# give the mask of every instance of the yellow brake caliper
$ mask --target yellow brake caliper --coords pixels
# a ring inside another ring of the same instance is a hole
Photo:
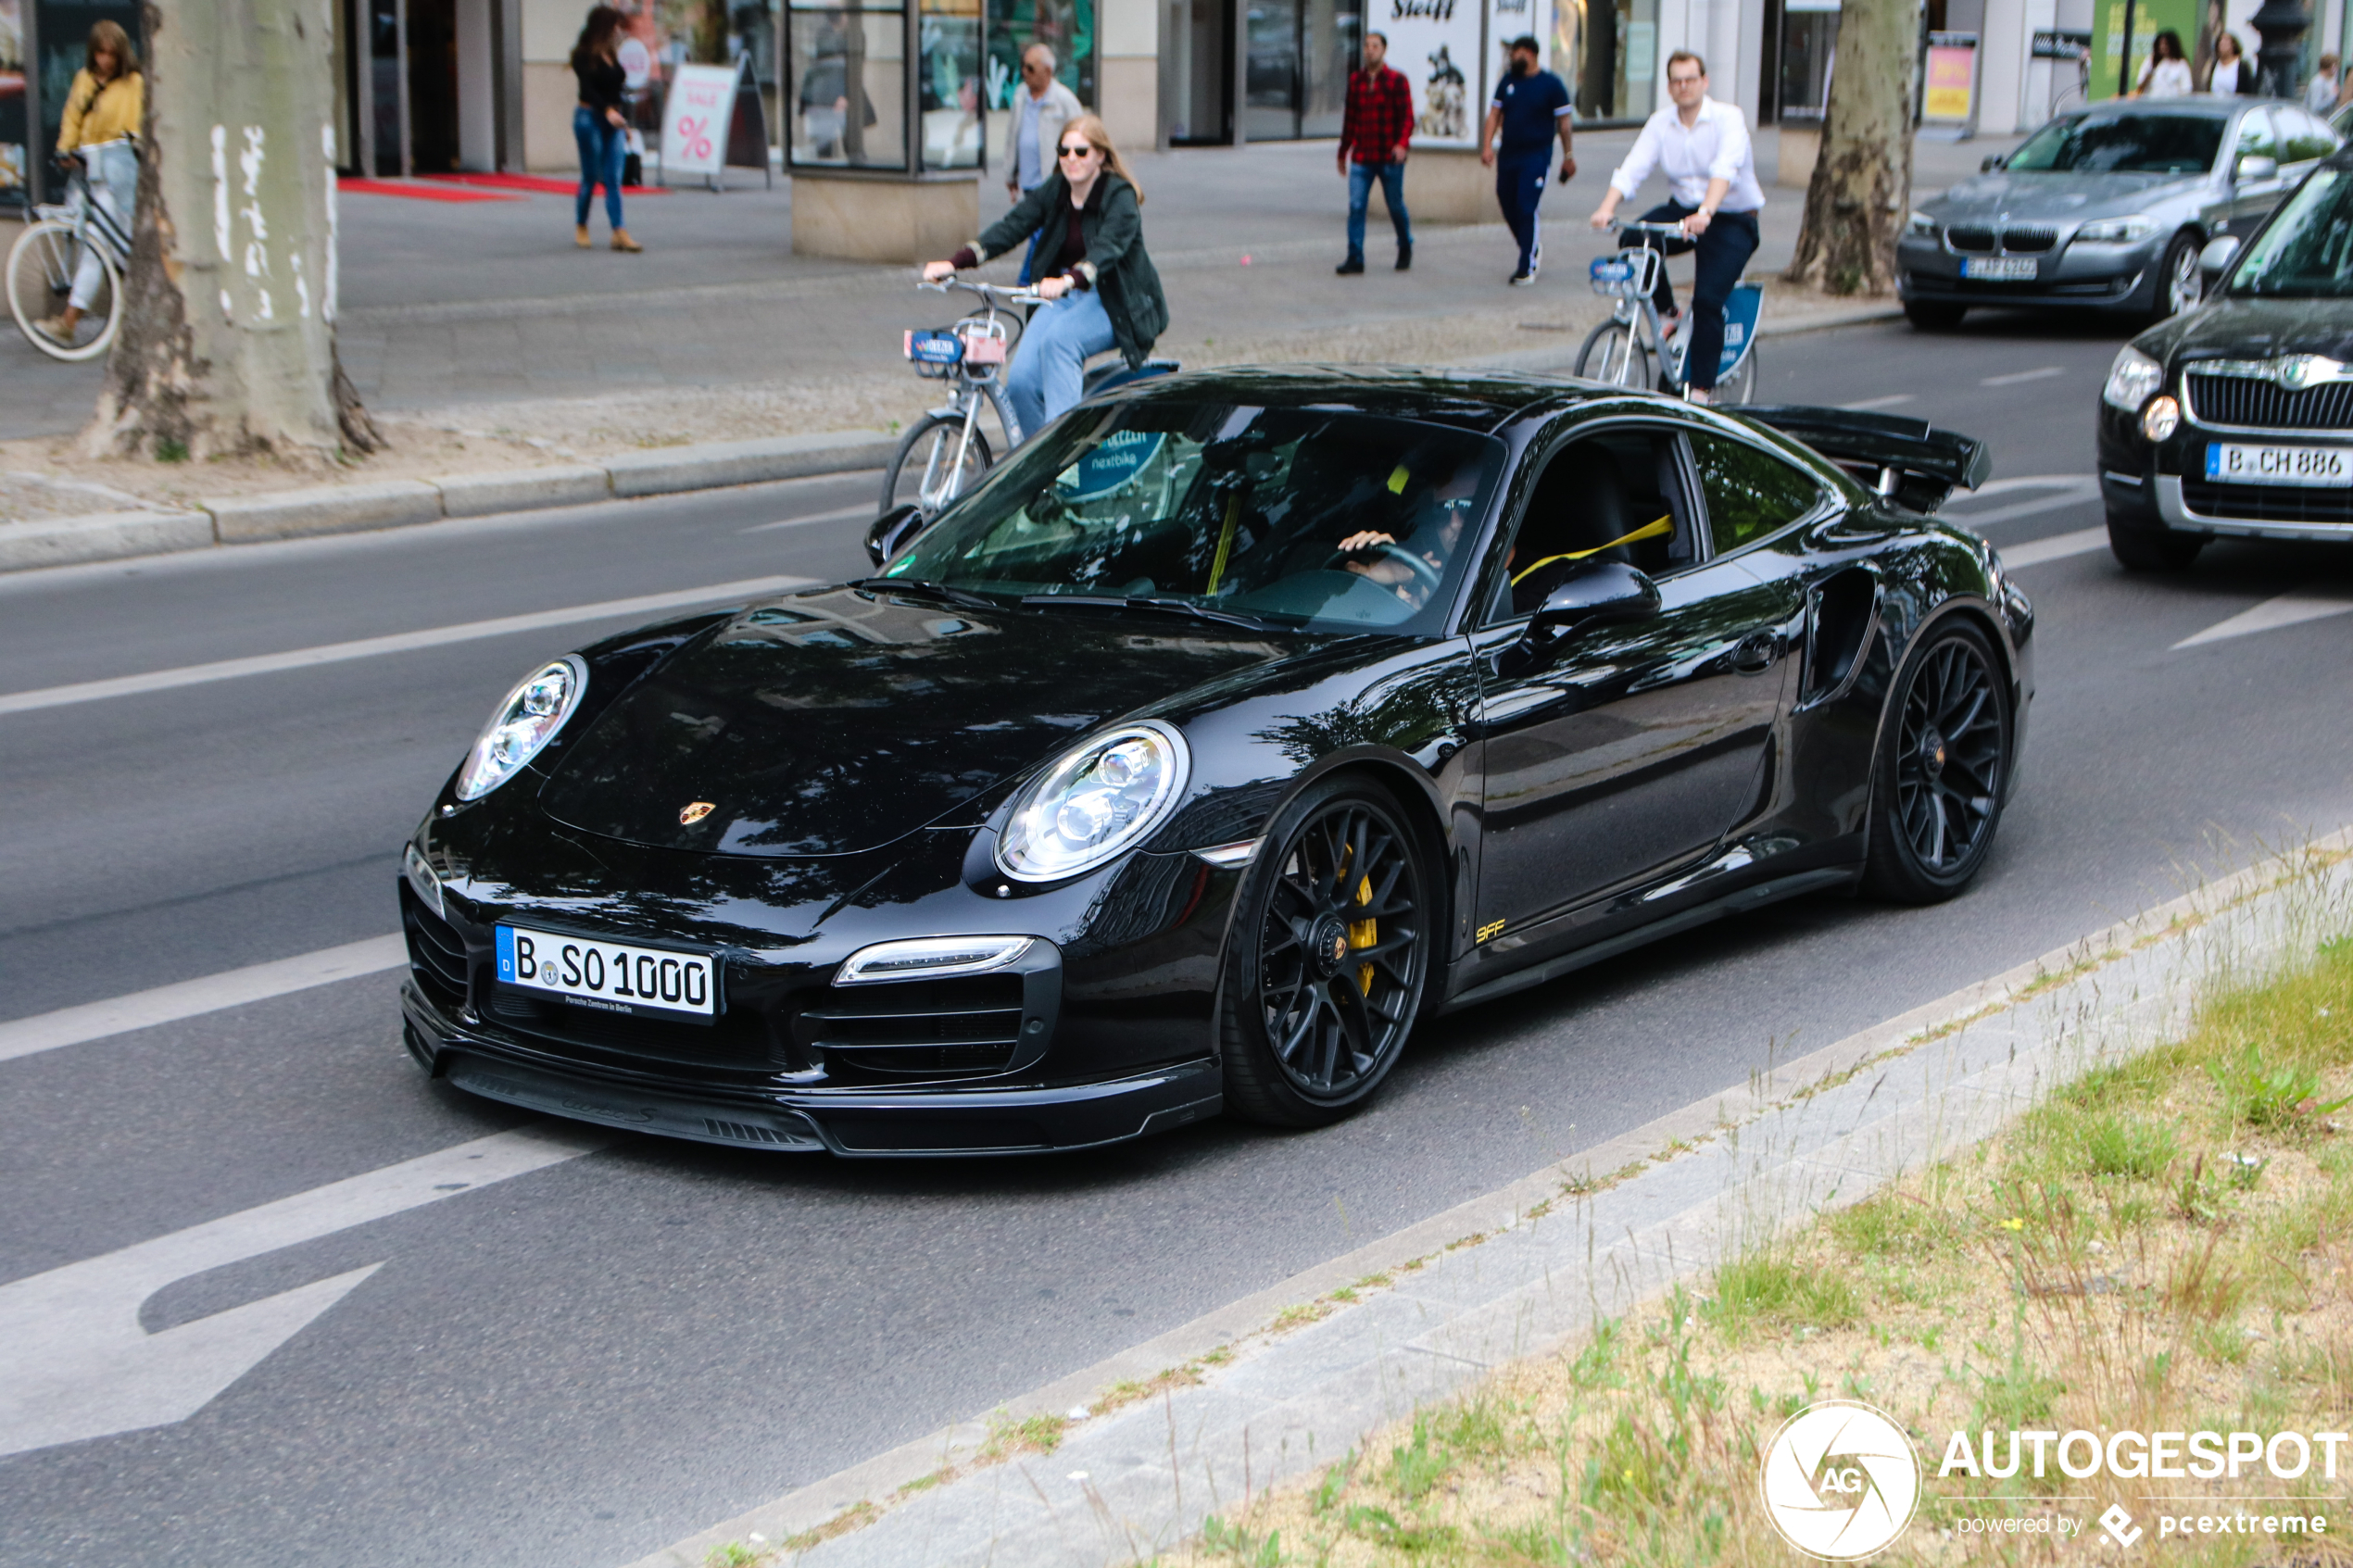
[[[1371,947],[1378,940],[1378,920],[1373,917],[1349,923],[1349,937],[1352,949],[1362,950]],[[1360,993],[1369,998],[1375,965],[1367,962],[1359,966],[1358,973]],[[1368,876],[1361,877],[1355,901],[1361,906],[1370,905],[1373,897]]]

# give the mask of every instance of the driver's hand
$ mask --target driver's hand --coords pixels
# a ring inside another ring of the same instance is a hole
[[[927,282],[936,282],[951,276],[956,269],[950,261],[938,260],[926,263],[923,269],[923,280]]]
[[[1054,277],[1039,281],[1035,286],[1038,294],[1049,301],[1059,299],[1068,293],[1071,287],[1070,280],[1065,277]]]
[[[1362,531],[1342,540],[1337,547],[1337,553],[1348,554],[1368,549],[1379,545],[1394,545],[1397,541],[1386,532]]]

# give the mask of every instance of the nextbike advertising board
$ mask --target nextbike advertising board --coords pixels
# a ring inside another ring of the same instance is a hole
[[[1386,33],[1389,40],[1388,64],[1404,74],[1411,85],[1415,113],[1414,144],[1420,146],[1474,146],[1484,107],[1482,92],[1487,77],[1480,56],[1481,5],[1494,0],[1375,0],[1366,8],[1365,27]]]

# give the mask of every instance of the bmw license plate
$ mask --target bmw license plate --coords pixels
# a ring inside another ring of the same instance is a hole
[[[650,948],[501,924],[496,927],[497,979],[503,985],[556,996],[598,1010],[629,1013],[652,1011],[713,1018],[716,1014],[715,965],[710,956]]]
[[[2340,447],[2237,445],[2210,443],[2206,449],[2206,477],[2210,481],[2236,483],[2319,487],[2353,485],[2353,448]]]
[[[1962,274],[1965,279],[1996,282],[2032,281],[2038,276],[2037,261],[2032,257],[1966,257],[1962,263]]]

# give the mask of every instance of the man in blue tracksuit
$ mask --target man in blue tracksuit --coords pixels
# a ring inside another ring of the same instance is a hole
[[[1569,94],[1559,77],[1539,67],[1539,44],[1530,35],[1515,40],[1509,46],[1509,70],[1497,89],[1481,130],[1481,161],[1496,169],[1498,201],[1519,245],[1516,269],[1507,282],[1517,286],[1534,282],[1541,258],[1537,207],[1549,172],[1552,142],[1557,137],[1561,150],[1560,180],[1573,178],[1577,166],[1571,153],[1573,114]]]

